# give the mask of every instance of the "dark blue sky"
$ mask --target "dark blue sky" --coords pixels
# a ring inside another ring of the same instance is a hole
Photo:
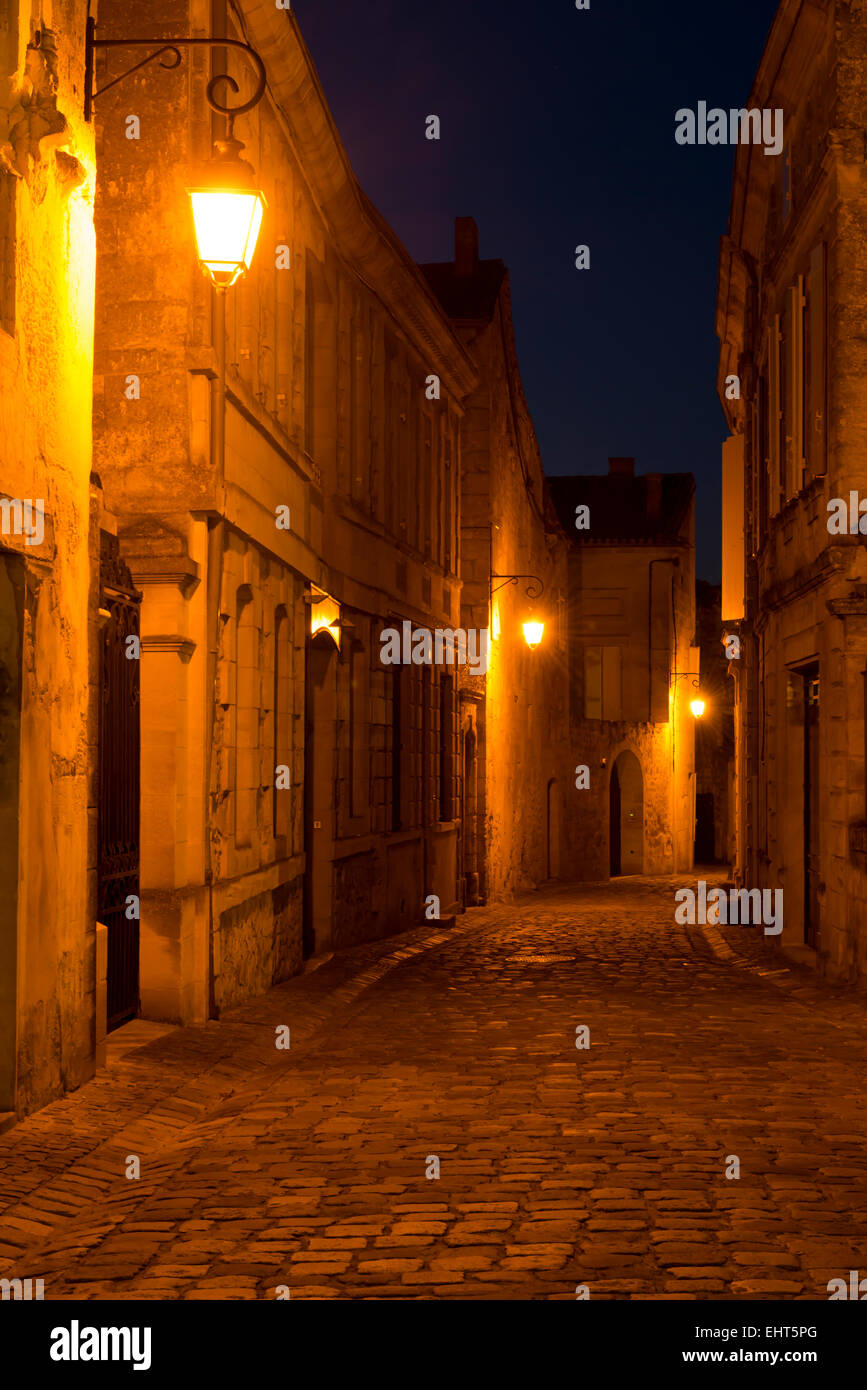
[[[726,230],[733,159],[731,147],[685,147],[675,144],[675,110],[701,101],[727,109],[745,103],[776,6],[775,0],[592,0],[590,11],[576,11],[573,0],[364,0],[295,0],[294,9],[358,180],[418,262],[452,258],[454,215],[473,215],[479,226],[481,255],[508,264],[522,376],[548,474],[605,472],[609,455],[635,455],[638,471],[693,471],[697,480],[698,576],[719,579],[719,450],[727,429],[716,394],[715,288],[719,237]],[[591,247],[591,270],[575,270],[574,247],[584,242]],[[440,116],[441,141],[425,139],[425,117]]]

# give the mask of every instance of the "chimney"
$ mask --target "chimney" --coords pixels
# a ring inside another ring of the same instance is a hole
[[[609,476],[633,477],[635,472],[635,461],[634,457],[609,457]]]
[[[478,265],[478,229],[473,217],[456,217],[455,222],[455,272],[458,276],[467,277],[472,276]]]
[[[652,526],[657,527],[660,520],[662,493],[662,475],[658,473],[646,475],[646,508],[647,520]]]

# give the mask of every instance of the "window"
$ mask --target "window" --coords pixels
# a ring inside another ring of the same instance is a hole
[[[289,728],[289,705],[291,688],[289,677],[289,638],[288,617],[285,607],[279,606],[275,613],[273,673],[273,738],[272,761],[273,792],[272,809],[272,832],[275,838],[288,837],[290,825],[291,791],[277,788],[276,766],[287,766],[290,770],[290,787],[293,773]]]
[[[804,312],[805,308],[804,277],[799,275],[786,294],[784,317],[782,374],[783,388],[782,412],[784,457],[783,500],[788,501],[802,490],[804,482],[804,463],[803,428],[805,408],[804,337]]]
[[[767,431],[767,515],[772,517],[803,489],[809,472],[824,471],[825,341],[824,248],[819,247],[811,262],[809,275],[799,275],[786,292],[782,314],[776,315],[766,337],[767,400],[760,398],[760,435]],[[759,498],[760,531],[764,521],[761,490]]]
[[[783,226],[787,221],[792,209],[792,174],[791,143],[786,143],[783,150],[781,169],[781,212]]]
[[[767,457],[769,517],[777,516],[781,507],[781,461],[785,456],[781,446],[781,437],[784,433],[783,417],[784,405],[782,398],[780,365],[782,328],[780,315],[775,315],[767,334],[768,391],[768,452]]]
[[[235,842],[237,847],[250,847],[257,827],[258,782],[260,773],[259,757],[260,707],[259,682],[259,634],[255,622],[255,607],[250,586],[244,585],[238,590],[236,632],[236,685],[234,755]]]
[[[403,791],[402,784],[403,764],[402,753],[403,731],[403,696],[405,667],[396,666],[392,669],[391,710],[391,798],[392,807],[391,826],[392,832],[401,829],[403,824]]]
[[[758,392],[756,456],[757,460],[756,475],[757,479],[758,533],[759,545],[763,542],[767,534],[768,516],[769,481],[768,471],[769,431],[769,415],[767,371],[766,362],[758,379]]]
[[[622,689],[621,648],[614,646],[600,647],[585,647],[584,690],[584,712],[587,719],[622,720]]]
[[[350,654],[349,718],[349,751],[350,757],[349,780],[349,814],[354,817],[364,815],[369,803],[367,747],[367,671],[365,653],[360,645],[353,645]]]
[[[454,682],[450,675],[442,674],[440,681],[440,820],[444,822],[451,821],[454,817],[453,761],[454,747]]]
[[[811,477],[824,475],[826,471],[827,316],[826,275],[826,246],[820,242],[811,253],[806,297],[804,358],[806,371],[804,441],[807,473]]]
[[[305,413],[305,448],[308,456],[316,458],[315,437],[315,417],[316,395],[315,389],[316,341],[316,312],[314,279],[309,264],[307,268],[305,291],[305,395],[304,399]]]

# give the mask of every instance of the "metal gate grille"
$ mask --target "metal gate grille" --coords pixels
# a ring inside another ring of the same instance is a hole
[[[110,614],[103,631],[101,648],[100,695],[98,835],[98,920],[107,926],[107,1026],[109,1031],[139,1012],[139,923],[137,914],[127,917],[127,898],[139,896],[140,710],[139,699],[140,660],[127,655],[127,637],[140,635],[140,592],[135,589],[129,570],[119,556],[117,538],[102,531],[100,563],[101,607]]]

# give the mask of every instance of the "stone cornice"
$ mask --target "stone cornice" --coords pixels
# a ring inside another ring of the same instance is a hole
[[[190,597],[200,583],[200,565],[188,556],[168,557],[156,555],[125,555],[134,581],[137,588],[141,589],[143,585],[176,585],[185,598]]]
[[[141,636],[141,647],[144,652],[167,652],[177,654],[182,663],[186,664],[190,661],[197,644],[193,640],[178,634],[154,635]]]
[[[787,579],[764,589],[760,595],[758,606],[760,615],[767,610],[776,610],[827,582],[833,575],[841,573],[846,568],[846,561],[841,548],[834,546],[826,549],[810,563],[802,567]]]
[[[386,307],[396,321],[412,331],[417,350],[441,376],[451,395],[460,401],[474,390],[478,379],[474,363],[452,329],[418,268],[389,226],[367,198],[353,174],[310,57],[291,11],[278,9],[271,0],[234,0],[233,7],[241,19],[242,34],[257,50],[266,66],[270,103],[283,126],[310,185],[310,190],[333,236],[338,251]]]

